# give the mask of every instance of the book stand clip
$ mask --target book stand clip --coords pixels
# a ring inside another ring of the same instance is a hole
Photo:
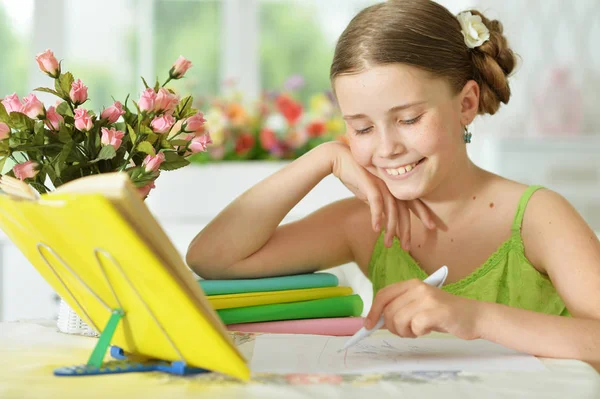
[[[94,248],[94,256],[118,306],[117,308],[112,308],[83,281],[62,259],[52,248],[43,243],[37,243],[37,250],[44,261],[75,303],[94,329],[101,332],[99,339],[86,364],[56,368],[53,375],[65,377],[128,373],[133,372],[141,372],[158,371],[178,375],[192,375],[210,371],[200,368],[188,367],[181,353],[153,312],[145,302],[120,265],[109,252],[99,248]],[[146,310],[160,329],[181,360],[171,362],[162,360],[127,354],[119,347],[110,345],[110,343],[119,323],[126,315],[104,268],[101,256],[108,260],[121,274],[143,304]],[[42,249],[52,254],[69,273],[74,276],[81,285],[110,313],[110,317],[104,329],[100,330],[72,292],[67,286],[43,253]],[[109,346],[110,346],[110,355],[116,360],[103,361]]]

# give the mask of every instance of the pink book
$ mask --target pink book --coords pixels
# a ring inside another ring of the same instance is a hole
[[[306,334],[319,335],[342,336],[351,336],[359,330],[363,326],[364,318],[360,317],[342,317],[340,318],[325,318],[263,322],[236,324],[227,325],[228,330],[232,331],[249,332],[291,334]]]

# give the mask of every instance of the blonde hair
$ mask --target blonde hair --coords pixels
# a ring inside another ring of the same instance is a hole
[[[366,8],[354,17],[340,37],[337,43],[330,71],[330,78],[332,82],[338,75],[358,73],[370,66],[397,63],[403,63],[423,69],[438,77],[447,79],[455,93],[459,92],[470,79],[476,81],[480,87],[479,114],[494,114],[499,108],[501,103],[508,103],[511,93],[507,77],[513,72],[516,61],[515,56],[504,37],[502,24],[496,20],[490,20],[476,10],[469,10],[474,15],[479,15],[490,33],[490,39],[475,49],[469,49],[465,44],[460,25],[456,17],[440,4],[427,0],[390,0]]]

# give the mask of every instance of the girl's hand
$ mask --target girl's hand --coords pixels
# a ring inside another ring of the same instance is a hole
[[[355,161],[349,149],[344,143],[329,143],[334,149],[332,172],[356,197],[369,205],[371,211],[372,227],[378,233],[385,223],[386,232],[384,244],[390,248],[395,234],[406,251],[410,250],[410,234],[411,230],[410,211],[414,213],[428,229],[435,229],[436,225],[428,209],[420,200],[404,201],[398,200],[391,194],[383,181],[369,172]]]
[[[428,334],[432,331],[448,333],[460,338],[469,340],[481,337],[480,330],[483,302],[468,299],[450,294],[438,288],[430,286],[419,280],[415,279],[390,285],[380,290],[375,297],[373,304],[365,323],[365,328],[372,328],[383,313],[386,328],[393,333],[402,337],[414,338]]]

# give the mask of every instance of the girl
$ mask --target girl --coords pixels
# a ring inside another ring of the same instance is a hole
[[[220,213],[191,243],[186,259],[191,268],[204,278],[246,278],[311,272],[354,261],[371,280],[376,295],[365,325],[371,328],[383,313],[388,330],[402,337],[418,337],[433,331],[447,332],[464,339],[483,338],[533,355],[600,361],[600,243],[593,232],[566,200],[554,192],[535,186],[527,187],[480,169],[470,161],[465,148],[471,137],[467,127],[478,114],[494,114],[511,97],[507,79],[516,63],[498,21],[491,21],[475,10],[454,16],[439,4],[426,0],[393,0],[364,9],[350,23],[338,41],[329,75],[347,126],[348,144],[324,143],[244,193]],[[358,197],[335,202],[296,222],[278,226],[284,217],[317,183],[332,172]],[[422,283],[423,279],[442,265],[449,266],[448,282],[441,290]]]

